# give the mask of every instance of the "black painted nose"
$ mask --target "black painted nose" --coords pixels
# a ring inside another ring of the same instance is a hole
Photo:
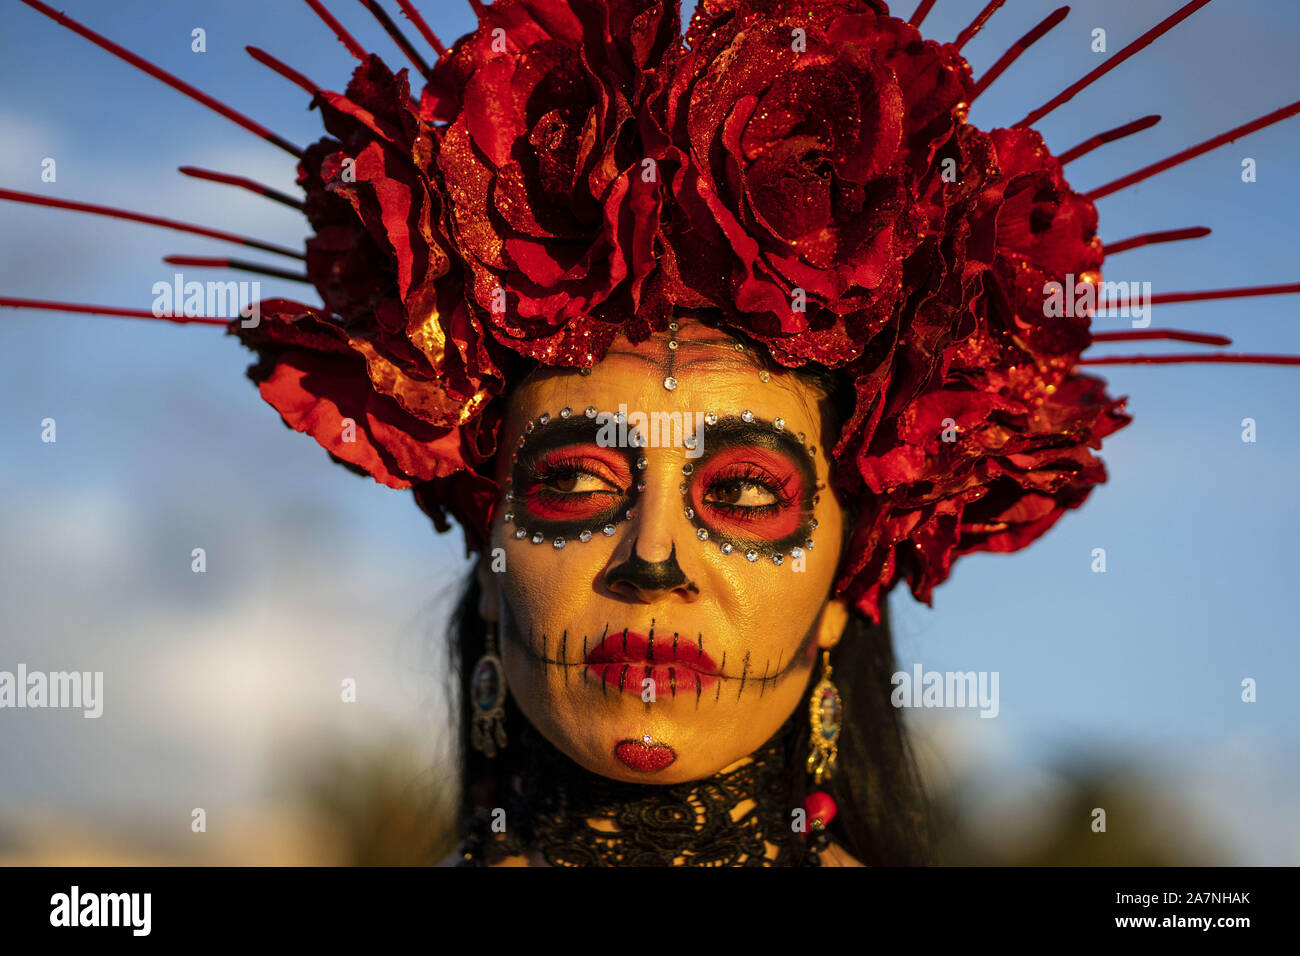
[[[648,561],[640,557],[636,551],[637,539],[633,538],[631,546],[631,554],[628,559],[612,568],[605,575],[606,586],[612,591],[633,599],[649,601],[671,592],[681,590],[688,599],[699,593],[695,583],[688,580],[677,560],[674,541],[669,557],[658,561]]]

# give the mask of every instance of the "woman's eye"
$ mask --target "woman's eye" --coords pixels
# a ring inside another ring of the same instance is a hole
[[[563,494],[577,494],[607,492],[619,493],[618,489],[612,486],[608,481],[593,473],[579,468],[567,468],[552,472],[542,477],[541,483],[546,489]]]
[[[713,484],[705,498],[706,502],[740,508],[763,507],[777,504],[779,500],[774,491],[766,485],[754,481],[737,479]]]

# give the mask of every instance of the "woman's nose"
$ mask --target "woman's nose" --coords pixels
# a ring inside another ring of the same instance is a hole
[[[687,577],[677,560],[675,542],[671,542],[668,554],[656,560],[638,554],[638,536],[631,539],[630,555],[626,559],[610,568],[605,574],[605,585],[613,592],[633,600],[650,603],[661,600],[670,595],[675,595],[685,602],[694,601],[698,595],[698,589],[694,582]]]

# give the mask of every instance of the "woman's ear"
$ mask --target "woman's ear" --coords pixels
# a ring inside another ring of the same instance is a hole
[[[480,596],[478,610],[480,618],[485,622],[494,624],[498,623],[499,615],[499,602],[498,575],[491,570],[491,564],[481,554],[475,568],[480,588]]]
[[[817,625],[817,645],[823,649],[830,649],[837,645],[842,637],[851,613],[847,602],[840,598],[832,598],[826,602],[821,612]]]

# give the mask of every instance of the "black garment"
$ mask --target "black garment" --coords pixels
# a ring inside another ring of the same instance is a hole
[[[526,722],[519,737],[496,757],[498,775],[493,794],[484,795],[496,808],[476,807],[460,850],[462,866],[485,866],[535,848],[553,866],[670,866],[680,857],[687,866],[818,866],[827,841],[823,831],[809,835],[795,832],[791,787],[803,768],[791,765],[793,718],[752,755],[754,760],[727,774],[673,785],[642,785],[617,781],[589,772],[569,759]],[[738,820],[732,820],[731,809],[748,797],[756,804]],[[492,832],[492,809],[504,809],[505,833]],[[588,819],[612,820],[618,832],[595,829]],[[775,860],[766,858],[765,841],[779,848]]]

